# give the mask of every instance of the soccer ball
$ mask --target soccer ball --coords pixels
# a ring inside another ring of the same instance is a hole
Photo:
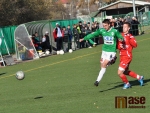
[[[45,54],[48,55],[51,53],[48,51],[46,51]]]
[[[71,49],[69,49],[69,53],[72,53],[74,51]]]
[[[16,74],[16,78],[19,80],[23,80],[25,77],[25,75],[23,71],[18,71]]]
[[[64,51],[62,50],[60,50],[60,54],[63,55],[64,53]]]
[[[57,54],[60,54],[60,51],[57,51]]]

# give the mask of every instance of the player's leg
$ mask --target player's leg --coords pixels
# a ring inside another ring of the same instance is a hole
[[[108,52],[102,51],[101,60],[100,61],[101,65],[101,69],[97,78],[96,82],[93,84],[96,86],[98,86],[99,83],[106,71],[107,64],[108,64],[112,57],[116,55],[116,53],[112,52]]]
[[[141,86],[143,86],[143,82],[144,76],[141,76],[134,72],[130,70],[128,70],[123,73],[127,75],[128,75],[134,78],[138,79],[138,81],[139,81]]]
[[[131,87],[131,86],[125,74],[123,73],[126,72],[128,69],[128,62],[131,62],[127,60],[128,61],[121,61],[118,69],[118,74],[124,84],[123,89],[126,89]]]

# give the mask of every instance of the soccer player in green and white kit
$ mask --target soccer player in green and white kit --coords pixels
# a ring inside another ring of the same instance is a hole
[[[118,32],[119,31],[111,27],[111,25],[109,19],[104,19],[102,23],[103,23],[103,28],[99,29],[96,31],[86,36],[82,39],[80,39],[80,42],[84,40],[88,40],[90,39],[101,35],[103,37],[104,43],[102,49],[102,53],[100,63],[101,61],[101,69],[97,78],[96,82],[94,84],[95,86],[99,86],[98,85],[103,76],[106,71],[106,69],[107,65],[111,63],[112,61],[115,62],[116,58],[116,46],[117,40],[122,41],[123,41],[123,39],[122,35]]]

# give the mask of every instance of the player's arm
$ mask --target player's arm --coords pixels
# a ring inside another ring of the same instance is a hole
[[[84,37],[83,40],[88,40],[96,37],[100,35],[101,35],[101,30],[99,28],[98,30]]]
[[[120,50],[124,47],[123,46],[122,41],[121,43],[118,39],[117,41],[117,49]]]
[[[130,35],[130,41],[129,42],[132,47],[135,48],[137,47],[137,43],[134,37],[135,36]]]
[[[121,33],[117,30],[116,31],[116,36],[121,43],[122,41],[123,43],[124,39]]]

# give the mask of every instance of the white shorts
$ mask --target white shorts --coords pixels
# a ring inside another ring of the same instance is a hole
[[[105,59],[106,60],[109,60],[110,61],[116,56],[116,52],[110,52],[102,51],[101,59],[100,62],[103,63]]]

